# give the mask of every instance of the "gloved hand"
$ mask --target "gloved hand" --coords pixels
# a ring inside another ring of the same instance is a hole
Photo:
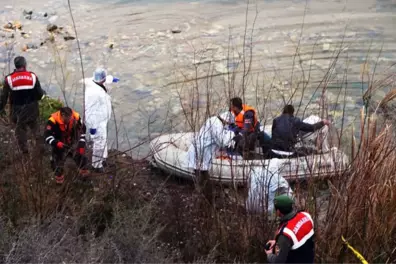
[[[237,128],[236,124],[234,123],[232,123],[228,125],[230,126],[230,127],[234,129]]]
[[[230,143],[227,147],[229,149],[234,150],[236,145],[236,142],[233,138]]]
[[[63,149],[64,147],[64,143],[60,141],[58,143],[57,141],[56,147],[59,149]]]
[[[238,128],[233,122],[231,125],[230,123],[227,127],[226,125],[226,129],[227,129],[235,133],[236,133]]]
[[[120,79],[116,77],[113,77],[113,83],[115,83],[119,82]]]
[[[84,155],[85,153],[85,148],[78,148],[77,151],[80,155]]]
[[[95,135],[97,130],[95,129],[97,128],[90,128],[89,132],[90,132],[91,135]]]

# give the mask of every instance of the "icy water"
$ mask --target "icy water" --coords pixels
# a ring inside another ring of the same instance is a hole
[[[368,85],[361,82],[361,76],[372,79],[372,74],[375,69],[374,80],[381,80],[395,72],[391,66],[396,62],[396,1],[264,1],[251,1],[248,9],[245,1],[145,1],[141,0],[123,1],[88,0],[84,1],[72,1],[73,13],[77,25],[86,76],[90,76],[97,65],[103,65],[121,80],[112,91],[116,121],[111,124],[111,146],[125,150],[146,138],[165,132],[186,130],[184,113],[189,113],[192,107],[205,108],[209,103],[214,113],[226,107],[229,96],[242,94],[242,82],[246,84],[245,99],[247,103],[257,107],[263,120],[269,121],[278,113],[285,101],[293,95],[292,103],[302,106],[297,115],[320,114],[318,107],[324,83],[329,83],[326,96],[331,115],[338,126],[343,122],[353,124],[363,103],[362,94]],[[76,41],[65,42],[59,36],[55,45],[45,45],[36,50],[25,52],[31,70],[37,73],[50,94],[63,97],[60,87],[66,87],[66,101],[80,111],[82,106],[82,87],[78,82],[82,77]],[[0,11],[0,17],[3,23],[9,20],[20,20],[30,36],[26,39],[18,35],[14,39],[13,50],[4,46],[11,39],[2,38],[0,65],[7,72],[8,51],[11,55],[19,54],[23,43],[36,43],[45,38],[48,20],[72,32],[71,21],[65,1],[15,1],[9,5],[3,0],[4,9]],[[30,20],[23,19],[22,9],[32,9],[34,13],[45,12],[49,14],[46,18],[39,16]],[[377,100],[385,94],[394,79],[390,78],[374,96]],[[132,153],[141,156],[148,152],[146,143]],[[242,81],[242,71],[250,70]],[[239,72],[235,79],[230,76],[233,71]],[[341,111],[344,107],[347,113],[343,120]],[[112,50],[108,48],[110,43],[114,43]],[[200,81],[190,81],[198,76]]]

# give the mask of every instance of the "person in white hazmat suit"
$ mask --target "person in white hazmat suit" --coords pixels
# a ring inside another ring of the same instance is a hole
[[[279,175],[279,169],[283,162],[287,162],[287,159],[278,159],[274,158],[270,160],[266,160],[262,167],[250,167],[248,197],[245,204],[247,211],[252,214],[261,214],[267,212],[270,218],[274,216],[274,198],[278,195],[284,194],[293,197],[293,192],[288,182],[283,177]]]
[[[214,116],[207,119],[194,138],[189,148],[187,153],[188,167],[194,169],[197,178],[199,182],[199,186],[203,188],[204,194],[211,204],[213,201],[213,196],[209,173],[211,166],[213,157],[219,149],[234,144],[233,139],[235,137],[235,133],[229,129],[228,124],[234,123],[234,115],[228,111],[220,114],[220,119],[218,116]]]
[[[108,156],[107,141],[107,127],[108,123],[111,118],[112,110],[111,98],[109,94],[109,90],[111,87],[105,84],[115,83],[119,81],[119,79],[107,74],[105,70],[101,68],[99,68],[94,71],[93,78],[87,78],[84,80],[85,84],[85,122],[90,135],[90,138],[93,142],[92,166],[94,172],[102,173],[107,165],[106,160]]]

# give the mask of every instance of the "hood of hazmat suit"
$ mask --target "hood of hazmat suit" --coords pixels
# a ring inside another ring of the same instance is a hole
[[[208,170],[210,169],[213,156],[219,148],[228,146],[232,140],[235,135],[232,131],[228,130],[227,126],[223,124],[217,116],[213,116],[206,120],[204,124],[194,138],[188,150],[187,155],[188,163],[188,167],[198,170]],[[232,122],[233,116],[231,112],[228,111],[221,114],[220,117],[228,122]]]
[[[281,159],[272,159],[266,162],[268,166],[256,167],[252,167],[250,171],[249,186],[248,197],[246,201],[246,208],[249,213],[256,214],[260,214],[266,212],[270,215],[274,213],[274,199],[277,195],[281,194],[285,194],[291,196],[293,195],[293,193],[288,182],[281,176],[279,174],[279,169],[282,164],[285,161]]]

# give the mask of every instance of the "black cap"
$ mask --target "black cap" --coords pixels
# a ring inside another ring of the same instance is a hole
[[[14,62],[15,68],[20,69],[18,68],[26,67],[26,59],[22,56],[17,56],[14,60]]]
[[[72,109],[69,107],[63,107],[59,109],[61,110],[60,111],[61,115],[68,117],[72,116]]]

